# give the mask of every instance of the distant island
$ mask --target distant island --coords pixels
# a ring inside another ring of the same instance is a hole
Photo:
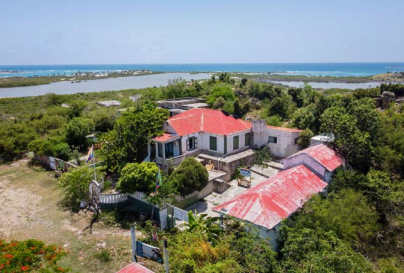
[[[90,80],[122,77],[135,76],[158,74],[163,73],[149,70],[124,70],[120,71],[113,71],[91,72],[77,72],[70,74],[63,74],[55,73],[51,75],[41,76],[30,76],[22,77],[24,76],[12,77],[4,77],[0,78],[0,88],[20,87],[27,86],[32,86],[48,84],[56,82],[65,81],[69,81],[73,83]],[[18,71],[2,70],[0,74],[4,74],[21,73],[25,71]]]

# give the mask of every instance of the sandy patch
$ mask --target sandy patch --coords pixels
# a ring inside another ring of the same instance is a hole
[[[36,211],[37,213],[37,207],[41,200],[41,197],[33,194],[29,191],[23,188],[14,188],[5,177],[0,180],[0,237],[5,237],[11,234],[15,228],[19,228],[28,224],[36,221],[35,216]]]

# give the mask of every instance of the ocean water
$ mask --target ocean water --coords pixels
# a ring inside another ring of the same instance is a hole
[[[96,65],[0,65],[0,77],[21,76],[36,76],[58,74],[71,74],[79,71],[86,72],[97,72],[127,70],[149,70],[163,72],[279,72],[280,74],[297,75],[328,76],[366,76],[390,72],[404,72],[404,63],[252,63],[238,64],[233,64],[112,64],[108,65],[104,64]],[[3,71],[13,71],[7,73]]]

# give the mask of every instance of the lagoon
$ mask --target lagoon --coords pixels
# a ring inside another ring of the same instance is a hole
[[[307,83],[313,87],[313,88],[328,89],[335,88],[344,89],[348,89],[352,90],[360,88],[366,89],[367,88],[371,88],[375,87],[380,86],[381,82],[356,83],[347,83],[327,82],[309,82]],[[304,86],[304,82],[300,81],[278,81],[262,80],[269,83],[285,85],[285,86],[296,87],[302,87]]]
[[[114,78],[103,79],[83,81],[75,83],[71,83],[70,81],[65,81],[43,85],[22,87],[4,88],[0,88],[0,97],[20,97],[44,95],[48,93],[63,94],[68,94],[92,92],[111,91],[130,89],[137,89],[158,86],[166,86],[169,80],[181,78],[188,81],[192,79],[195,80],[201,80],[210,78],[209,74],[203,73],[194,74],[186,73],[166,73],[162,74],[157,74],[141,76],[134,76]]]

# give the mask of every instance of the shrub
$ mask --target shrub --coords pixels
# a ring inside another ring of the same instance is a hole
[[[189,157],[184,160],[174,171],[171,176],[170,179],[173,183],[177,189],[181,196],[185,196],[194,192],[202,190],[206,186],[208,182],[208,173],[206,169],[202,164],[197,161],[193,157]]]

